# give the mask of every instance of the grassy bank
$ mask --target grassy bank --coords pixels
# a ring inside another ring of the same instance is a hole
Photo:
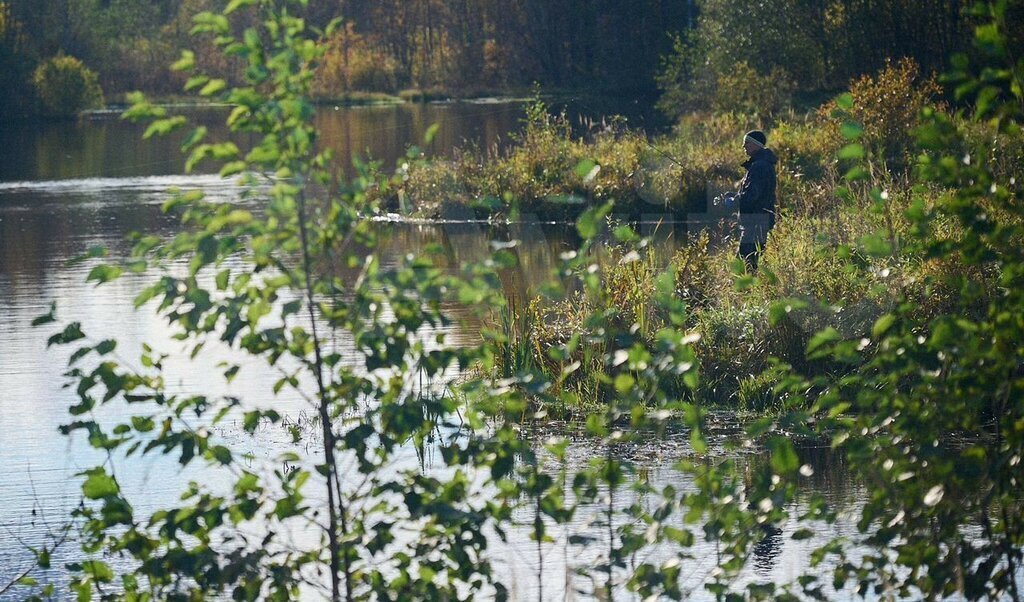
[[[535,299],[526,306],[510,309],[499,319],[506,343],[498,360],[499,371],[507,375],[539,370],[574,396],[580,406],[555,408],[556,415],[581,413],[607,383],[601,338],[588,332],[587,317],[603,311],[618,329],[636,331],[650,343],[669,318],[651,302],[661,274],[671,273],[675,297],[687,304],[686,325],[695,337],[700,376],[695,395],[700,401],[753,412],[779,410],[785,401],[776,393],[777,363],[790,364],[805,374],[840,374],[851,367],[806,358],[815,333],[831,327],[845,339],[862,337],[868,346],[873,323],[903,299],[916,300],[924,314],[939,315],[953,307],[964,289],[979,291],[978,308],[996,287],[995,275],[948,258],[936,259],[910,235],[914,216],[949,193],[945,188],[918,184],[914,176],[915,151],[909,135],[893,136],[893,131],[909,131],[938,89],[905,65],[894,65],[876,76],[853,82],[853,109],[845,110],[832,101],[804,114],[790,114],[769,124],[769,143],[781,158],[778,174],[778,224],[770,236],[757,276],[744,272],[731,232],[715,226],[693,229],[691,244],[674,253],[610,241],[597,253],[603,292],[596,296],[578,292],[559,300]],[[586,208],[612,199],[616,212],[627,216],[664,215],[714,222],[722,216],[707,201],[741,177],[741,133],[759,123],[755,117],[736,115],[691,115],[681,120],[672,134],[649,143],[642,133],[609,123],[577,137],[563,116],[552,116],[537,102],[529,112],[526,129],[507,152],[469,150],[448,161],[422,161],[409,164],[392,192],[410,212],[423,217],[440,217],[453,202],[472,206],[480,216],[570,218]],[[996,138],[991,146],[1008,179],[1024,151]],[[844,151],[843,122],[862,123],[859,152]],[[572,355],[554,357],[548,352],[581,332],[583,341]],[[931,224],[938,239],[957,239],[961,231],[950,221]],[[977,130],[966,121],[950,118],[965,144],[977,139]],[[864,179],[850,183],[841,176],[856,162],[865,170]],[[894,94],[901,103],[884,102]]]

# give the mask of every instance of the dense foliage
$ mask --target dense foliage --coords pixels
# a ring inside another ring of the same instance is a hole
[[[936,315],[920,311],[918,301],[910,294],[874,323],[869,337],[851,340],[827,330],[816,335],[809,348],[812,356],[825,357],[850,367],[841,378],[794,379],[786,384],[795,395],[812,403],[808,412],[786,417],[806,424],[817,415],[814,431],[832,437],[832,446],[843,451],[870,491],[859,525],[875,551],[858,559],[834,548],[841,560],[834,579],[857,581],[859,592],[893,591],[903,596],[961,594],[970,599],[1020,599],[1024,521],[1019,493],[1024,471],[1019,461],[1024,450],[1024,358],[1021,354],[1024,310],[1024,209],[1019,170],[1007,174],[988,140],[967,141],[948,115],[926,109],[923,124],[913,132],[921,150],[917,163],[919,184],[905,213],[912,226],[900,249],[893,237],[882,234],[870,247],[874,255],[908,254],[959,261],[967,270],[937,274],[925,282],[926,291],[948,286],[957,293],[948,311]],[[982,23],[975,31],[975,60],[958,55],[947,79],[991,138],[1021,141],[1024,112],[1024,65],[1010,45],[1013,13],[1006,1],[973,8]],[[971,268],[992,273],[993,285],[979,288],[971,277]],[[922,194],[927,184],[944,188],[948,193],[931,203]],[[887,202],[883,189],[867,191],[878,208]],[[847,176],[852,183],[863,179],[866,172],[856,167]],[[970,533],[966,525],[981,527],[978,536]]]
[[[335,17],[344,22],[320,41],[326,48],[312,89],[315,97],[334,100],[369,92],[403,93],[405,99],[523,89],[537,81],[547,89],[580,89],[652,98],[656,95],[655,75],[663,92],[662,107],[674,116],[696,107],[723,110],[751,110],[773,115],[802,93],[840,90],[853,78],[880,70],[888,59],[911,58],[928,74],[941,68],[950,52],[963,48],[970,22],[961,14],[967,0],[876,2],[859,0],[755,2],[645,0],[641,2],[589,2],[577,0],[423,0],[407,1],[329,0],[298,9],[309,26],[322,29]],[[99,74],[100,84],[113,100],[136,88],[161,95],[177,94],[183,81],[165,69],[181,47],[192,46],[202,67],[233,83],[243,83],[245,64],[217,52],[213,35],[190,41],[193,14],[223,9],[228,0],[6,0],[0,3],[0,58],[9,84],[0,88],[0,100],[17,114],[31,111],[31,73],[39,63],[60,53],[77,57]],[[1014,26],[1010,39],[1020,41],[1019,27]],[[1010,8],[1019,16],[1020,2]]]
[[[899,0],[876,2],[869,0],[783,0],[778,2],[701,0],[696,27],[680,35],[659,76],[659,83],[665,94],[660,102],[663,109],[677,115],[696,109],[739,110],[749,101],[744,86],[736,87],[736,78],[755,81],[765,97],[759,109],[766,117],[780,107],[777,88],[799,92],[798,97],[821,91],[845,89],[851,79],[880,70],[888,61],[910,58],[928,74],[943,70],[951,53],[970,50],[967,42],[972,23],[967,9],[974,3],[968,0]],[[1024,4],[1018,1],[1008,3],[1008,40],[1021,41]]]
[[[95,73],[87,68],[77,58],[59,55],[40,64],[32,77],[35,90],[47,114],[60,117],[73,116],[86,109],[97,108],[103,106],[103,95]]]
[[[683,594],[679,577],[685,554],[663,568],[634,561],[646,541],[670,540],[689,548],[701,532],[719,546],[713,589],[725,592],[758,538],[752,524],[781,516],[771,503],[749,513],[737,500],[777,497],[767,477],[748,488],[730,461],[712,473],[695,463],[693,489],[656,491],[640,480],[636,492],[658,498],[657,513],[617,501],[634,468],[614,451],[641,432],[662,432],[676,412],[691,429],[689,440],[703,454],[702,411],[672,395],[679,377],[692,386],[697,377],[690,339],[674,326],[665,327],[655,343],[644,342],[597,310],[588,320],[607,347],[595,359],[609,370],[600,392],[602,404],[587,421],[587,429],[606,451],[572,472],[564,464],[567,440],[523,438],[518,426],[525,413],[540,420],[526,400],[552,389],[541,373],[496,374],[494,352],[504,336],[488,330],[478,345],[453,346],[440,328],[452,319],[444,309],[452,303],[485,310],[504,304],[495,270],[514,265],[514,256],[502,248],[453,277],[438,268],[429,254],[384,267],[374,252],[368,187],[389,184],[366,177],[340,185],[327,170],[329,156],[317,151],[309,88],[323,45],[289,10],[300,2],[234,2],[226,13],[197,16],[197,29],[215,34],[224,50],[247,61],[247,87],[233,87],[201,73],[191,74],[189,88],[237,106],[228,120],[234,129],[260,136],[261,142],[244,155],[232,143],[206,142],[203,127],[188,135],[189,164],[211,159],[267,203],[261,216],[184,191],[167,203],[167,210],[180,213],[185,231],[168,242],[142,236],[129,262],[94,266],[89,279],[102,283],[156,266],[164,274],[138,297],[139,306],[153,302],[198,362],[206,345],[224,344],[283,373],[273,391],[301,396],[316,410],[315,431],[294,430],[304,454],[288,453],[264,470],[246,465],[217,435],[231,417],[250,433],[283,417],[256,402],[167,388],[166,355],[147,347],[137,362],[121,358],[115,341],[89,339],[80,323],[67,324],[49,342],[75,347],[68,376],[79,398],[65,431],[106,452],[107,461],[82,473],[84,504],[75,514],[84,559],[70,568],[79,597],[203,598],[227,594],[239,599],[290,598],[315,591],[334,599],[471,599],[483,591],[505,600],[510,586],[494,574],[487,551],[528,511],[528,530],[537,544],[538,582],[550,547],[549,529],[567,530],[579,506],[601,507],[597,524],[569,534],[575,543],[598,553],[580,569],[591,584],[582,590],[612,598],[625,589]],[[135,510],[117,476],[116,464],[150,454],[172,455],[185,467],[200,461],[232,477],[225,488],[215,478],[189,484],[181,501],[147,514]],[[566,257],[552,292],[580,287],[600,295],[600,254],[593,241],[604,230],[609,204],[585,211],[576,225],[585,244]],[[186,122],[139,97],[127,117],[151,120],[148,136],[180,129]],[[410,450],[428,447],[441,453],[431,471],[399,460]],[[664,286],[655,299],[682,325],[686,308]],[[102,417],[104,405],[131,404],[131,419],[112,424]],[[789,442],[779,441],[779,470],[796,471]],[[255,24],[236,37],[229,30],[236,11]],[[185,53],[175,67],[190,73],[196,69],[194,53]],[[589,339],[570,341],[550,353],[568,355]],[[660,524],[686,507],[691,509],[679,525]],[[238,376],[240,364],[222,365],[226,382]],[[713,524],[697,527],[704,512],[718,516]],[[637,241],[628,229],[618,229],[622,241]],[[446,373],[457,368],[465,378],[454,382]],[[58,319],[52,312],[36,321],[43,325]],[[448,386],[440,393],[429,385],[440,380]]]
[[[817,238],[812,214],[789,227],[809,234],[803,260],[841,266],[850,277],[763,309],[772,326],[785,324],[833,293],[841,300],[870,269],[894,301],[864,332],[815,327],[799,364],[774,363],[775,414],[752,421],[728,445],[761,447],[766,461],[743,465],[709,444],[706,407],[696,395],[708,370],[699,362],[694,312],[717,301],[690,285],[709,281],[700,245],[667,268],[644,257],[649,243],[628,226],[609,223],[613,202],[590,202],[575,220],[581,246],[565,254],[544,293],[550,304],[572,299],[576,328],[532,355],[514,352],[516,329],[486,328],[479,343],[456,345],[444,335],[454,305],[485,310],[506,305],[497,278],[516,258],[501,245],[455,274],[444,271],[431,251],[383,266],[369,227],[381,189],[401,188],[406,174],[384,179],[368,171],[351,183],[339,183],[329,171],[330,157],[317,149],[310,89],[334,26],[316,32],[292,12],[304,6],[299,0],[235,0],[221,13],[200,13],[196,31],[215,36],[217,47],[245,64],[245,85],[234,86],[197,68],[196,53],[186,52],[176,64],[198,94],[234,105],[228,124],[258,140],[248,153],[197,128],[185,139],[190,162],[215,161],[265,206],[259,215],[181,191],[165,207],[182,218],[183,231],[169,242],[140,234],[134,255],[122,264],[96,264],[88,278],[101,283],[149,270],[161,274],[136,300],[164,316],[194,361],[203,361],[204,347],[224,345],[281,373],[274,390],[307,399],[316,416],[312,429],[293,428],[304,455],[289,452],[263,469],[244,462],[220,436],[232,417],[249,433],[284,417],[256,402],[167,387],[164,355],[146,346],[138,362],[121,358],[115,341],[88,339],[81,323],[65,324],[49,341],[74,348],[68,379],[79,398],[65,431],[106,452],[105,462],[82,472],[84,502],[74,516],[84,560],[70,567],[79,598],[144,599],[288,599],[317,594],[336,600],[506,599],[515,593],[495,570],[491,549],[514,528],[527,529],[535,545],[538,584],[554,530],[565,532],[577,558],[581,594],[611,600],[629,593],[645,598],[687,599],[687,575],[712,564],[699,586],[719,600],[829,598],[843,586],[865,597],[1018,599],[1024,528],[1019,495],[1024,449],[1024,220],[1018,165],[992,152],[1020,146],[1024,66],[1011,52],[1007,2],[979,6],[975,58],[957,57],[947,81],[973,114],[970,122],[927,107],[915,122],[916,168],[890,170],[884,135],[872,142],[870,115],[888,115],[889,107],[857,104],[871,94],[871,81],[834,101],[835,131],[825,129],[823,144],[837,145],[836,207],[858,208],[868,231],[851,243]],[[796,521],[795,540],[837,517],[829,499],[795,499],[812,473],[793,442],[804,438],[836,448],[868,493],[855,534],[815,551],[813,566],[830,559],[831,575],[805,575],[788,584],[738,581],[758,542],[785,519]],[[187,466],[201,461],[226,479],[189,483],[181,500],[147,514],[133,507],[117,476],[116,465],[149,454],[171,455]],[[685,485],[654,488],[623,451],[633,440],[668,436],[687,438],[690,454],[678,467]],[[581,465],[566,462],[568,440],[560,435],[542,441],[538,431],[550,408],[579,405],[592,452]],[[171,132],[187,124],[139,95],[127,116],[150,121],[147,136]],[[740,292],[778,285],[787,276],[768,260],[758,277],[740,272],[731,281]],[[894,288],[885,280],[903,266],[934,262],[946,267]],[[584,190],[605,170],[589,158],[571,167]],[[428,468],[401,458],[422,449],[436,449],[440,458]],[[110,425],[102,409],[129,403],[131,419]],[[564,143],[557,127],[527,133],[556,146]],[[713,558],[692,557],[698,539],[714,544]],[[595,524],[574,525],[576,513],[598,508]],[[220,365],[227,382],[239,375],[242,362]],[[587,388],[567,386],[581,371],[591,380]],[[944,290],[941,304],[921,301]],[[59,318],[52,312],[36,322],[49,325]],[[909,183],[892,195],[891,182]]]
[[[405,1],[329,0],[296,9],[312,28],[323,28],[336,17],[344,23],[319,41],[328,49],[319,67],[314,95],[334,99],[359,91],[380,91],[395,94],[407,88],[465,95],[484,91],[523,88],[537,81],[552,87],[614,90],[651,95],[659,57],[672,48],[667,32],[686,29],[694,11],[691,3],[657,0],[636,3],[521,0],[500,3],[490,0],[425,0]],[[113,96],[137,89],[164,95],[176,93],[183,82],[165,69],[176,57],[178,47],[193,46],[201,66],[234,83],[242,83],[244,64],[218,54],[212,35],[193,41],[188,38],[195,13],[222,10],[228,0],[6,0],[0,4],[6,16],[0,22],[0,40],[5,41],[6,67],[30,73],[39,62],[59,53],[75,56],[99,73],[101,86]],[[29,85],[27,80],[15,78],[2,94],[14,96]]]

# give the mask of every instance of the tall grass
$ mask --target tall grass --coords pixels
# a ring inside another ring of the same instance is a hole
[[[804,114],[791,111],[774,116],[768,142],[780,157],[777,193],[779,218],[765,248],[756,280],[736,265],[735,242],[715,230],[694,231],[689,244],[668,258],[651,248],[609,247],[598,255],[604,294],[599,298],[576,293],[556,302],[535,301],[503,320],[509,342],[500,369],[503,374],[525,369],[544,371],[585,404],[597,395],[604,367],[600,337],[588,337],[585,316],[602,311],[619,327],[634,330],[649,340],[666,321],[652,301],[659,274],[672,272],[676,297],[687,304],[689,327],[702,336],[696,347],[702,372],[697,396],[705,402],[758,411],[772,410],[775,378],[766,372],[779,360],[808,373],[841,370],[841,366],[809,363],[804,356],[811,334],[830,326],[846,337],[867,337],[875,320],[901,298],[916,299],[922,312],[937,315],[950,309],[963,290],[995,291],[993,275],[948,256],[934,260],[925,249],[907,247],[913,214],[936,203],[947,191],[939,187],[914,185],[909,138],[891,138],[887,131],[908,129],[935,89],[930,81],[921,81],[912,64],[903,62],[854,83],[855,118],[863,123],[868,180],[850,185],[841,176],[850,166],[836,156],[843,143],[839,121],[852,118],[831,101]],[[617,213],[627,216],[653,211],[685,216],[709,211],[707,199],[742,176],[740,139],[752,125],[749,117],[732,113],[683,116],[670,135],[651,141],[642,133],[607,124],[582,136],[575,135],[564,115],[551,115],[543,102],[532,103],[523,133],[508,150],[466,151],[451,161],[417,163],[396,189],[414,213],[436,216],[447,203],[475,204],[483,214],[513,216],[525,210],[547,218],[565,218],[599,202],[615,200]],[[1022,146],[997,139],[989,144],[1008,177],[1024,157]],[[573,356],[554,361],[545,352],[579,334],[591,342],[577,345]],[[939,217],[931,226],[938,238],[954,240],[963,235],[953,220]],[[954,116],[951,121],[970,148],[981,130]],[[792,311],[769,321],[769,306],[781,299],[794,299]],[[899,107],[877,101],[887,95],[907,100]]]

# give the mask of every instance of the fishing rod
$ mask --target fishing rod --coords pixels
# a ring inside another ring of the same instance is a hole
[[[679,167],[685,167],[682,163],[662,149],[656,146],[648,140],[647,140],[645,135],[644,141],[647,146],[658,153]]]

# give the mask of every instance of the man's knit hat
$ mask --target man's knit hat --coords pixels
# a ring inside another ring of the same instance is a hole
[[[745,134],[744,139],[744,143],[748,140],[752,141],[762,148],[766,147],[767,140],[765,135],[762,131],[758,130],[751,130]]]

